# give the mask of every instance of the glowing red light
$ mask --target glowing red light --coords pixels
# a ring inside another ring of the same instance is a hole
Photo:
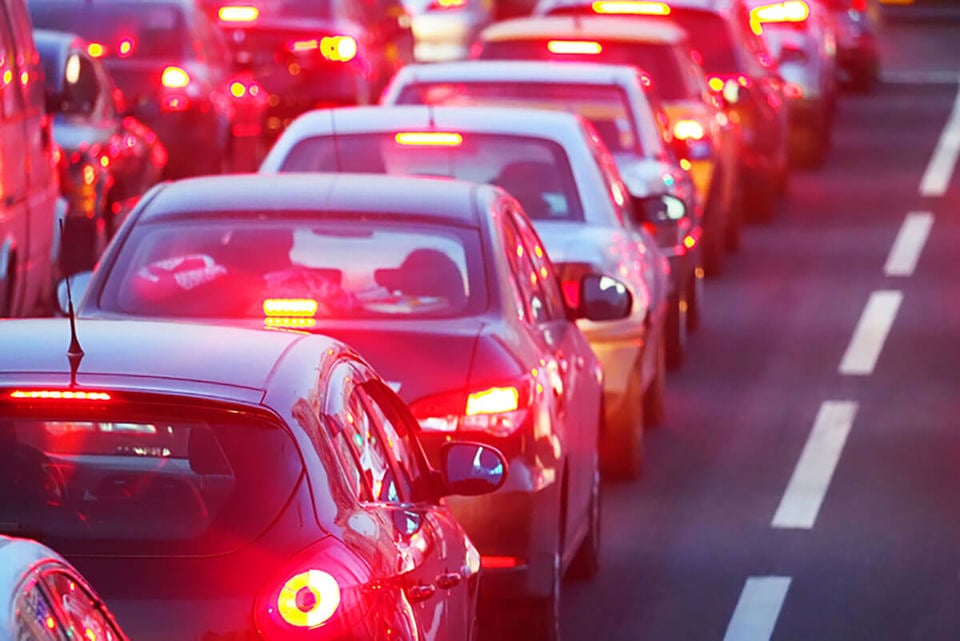
[[[521,559],[509,556],[481,556],[481,568],[488,569],[508,569],[517,567],[521,565]]]

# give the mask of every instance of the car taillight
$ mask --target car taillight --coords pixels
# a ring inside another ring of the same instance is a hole
[[[577,40],[550,40],[547,44],[548,51],[555,54],[568,55],[596,55],[601,53],[603,49],[601,44],[595,41]]]
[[[428,132],[400,132],[396,133],[394,139],[397,144],[408,146],[457,146],[461,145],[463,141],[463,137],[460,133],[452,132],[426,131]]]
[[[263,312],[266,317],[314,317],[319,309],[319,304],[317,300],[304,298],[271,298],[264,300],[262,306]]]
[[[750,22],[756,24],[775,23],[798,23],[806,21],[810,12],[809,5],[802,0],[788,0],[784,2],[764,5],[753,8],[750,12]]]
[[[217,14],[220,21],[225,22],[253,22],[257,20],[259,16],[259,11],[257,7],[246,5],[240,6],[224,6],[220,7]]]
[[[333,638],[347,634],[355,625],[362,625],[362,619],[368,614],[370,598],[379,589],[372,581],[369,566],[342,542],[332,537],[328,537],[303,551],[286,564],[283,570],[272,577],[255,602],[254,620],[259,633],[268,641],[299,638],[301,633],[323,628]]]
[[[454,9],[460,9],[466,7],[468,3],[468,0],[433,0],[428,6],[428,10],[433,11],[440,11]]]
[[[673,130],[674,137],[680,140],[701,140],[705,137],[706,133],[702,125],[697,120],[689,119],[678,120],[674,125]]]
[[[167,66],[163,71],[161,77],[161,84],[167,88],[185,88],[189,85],[191,80],[189,75],[185,70],[180,67],[174,66]]]
[[[343,35],[341,36],[328,36],[321,39],[320,44],[320,52],[326,59],[335,62],[348,62],[354,59],[358,52],[358,45],[356,40],[350,36]]]
[[[105,392],[70,390],[14,390],[9,393],[9,398],[15,400],[68,400],[91,401],[107,401],[111,400],[111,395]]]
[[[670,15],[671,11],[670,6],[662,2],[629,1],[617,0],[596,0],[591,6],[593,11],[598,14],[615,15],[648,15],[663,16]]]
[[[411,409],[423,430],[447,432],[462,431],[482,431],[498,436],[510,436],[526,422],[533,399],[533,380],[529,379],[517,384],[488,387],[469,392],[460,390],[425,398],[411,404]]]
[[[90,57],[95,58],[99,58],[104,56],[106,52],[106,48],[103,44],[96,42],[90,42],[87,46],[87,52]]]
[[[713,92],[722,93],[729,80],[743,87],[748,87],[750,84],[750,80],[747,76],[740,74],[719,74],[717,75],[712,75],[708,77],[708,85]]]

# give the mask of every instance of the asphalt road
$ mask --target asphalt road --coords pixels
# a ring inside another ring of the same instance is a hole
[[[689,362],[668,380],[667,421],[648,436],[648,469],[635,483],[605,485],[602,571],[593,582],[564,584],[563,635],[566,640],[747,641],[955,640],[960,637],[960,309],[960,175],[954,175],[943,194],[929,175],[923,196],[920,187],[957,97],[960,72],[960,24],[884,24],[884,52],[890,79],[869,96],[843,96],[832,154],[823,170],[793,175],[789,198],[774,223],[748,228],[742,253],[728,262],[725,275],[706,284],[706,326],[691,339]],[[897,258],[888,258],[909,212],[915,213]]]

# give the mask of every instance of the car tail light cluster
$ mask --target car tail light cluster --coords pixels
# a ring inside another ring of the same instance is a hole
[[[461,145],[463,142],[463,138],[462,134],[455,132],[427,131],[419,131],[415,132],[399,132],[395,134],[394,139],[397,144],[405,146],[435,146],[452,147]]]
[[[550,53],[562,55],[599,55],[603,50],[602,44],[596,41],[580,40],[550,40],[547,44],[547,48]]]
[[[755,32],[762,31],[762,24],[777,23],[804,23],[810,15],[810,6],[803,0],[787,0],[783,2],[763,5],[750,9],[750,23]]]
[[[33,390],[14,390],[9,393],[9,398],[15,400],[66,400],[89,401],[109,401],[112,397],[108,392],[98,391],[62,390]]]
[[[259,17],[259,10],[257,7],[248,5],[226,5],[219,8],[217,14],[219,21],[227,23],[244,23],[255,22]]]
[[[165,111],[172,112],[185,111],[191,107],[191,99],[187,92],[192,82],[191,76],[184,68],[170,65],[164,68],[161,74],[160,83],[165,92],[161,97],[161,108]]]
[[[359,49],[356,39],[348,35],[332,35],[319,38],[304,39],[291,41],[287,47],[290,52],[300,54],[319,52],[327,60],[333,62],[350,62],[357,57]]]
[[[670,15],[671,9],[668,4],[661,2],[655,2],[620,0],[598,0],[592,3],[591,7],[594,12],[598,14],[615,15],[641,15],[664,16]]]
[[[432,0],[427,9],[429,11],[441,11],[455,9],[462,9],[468,5],[468,0]]]
[[[338,638],[349,635],[350,630],[366,616],[381,589],[372,579],[370,570],[366,563],[340,541],[332,537],[328,537],[301,552],[272,577],[261,591],[255,603],[254,618],[258,631],[268,641],[307,638],[303,634],[322,629],[325,633],[322,638]]]
[[[514,384],[488,387],[471,391],[459,390],[422,399],[411,405],[411,410],[425,431],[453,432],[458,431],[477,431],[489,433],[496,436],[509,436],[523,426],[529,414],[533,399],[534,382],[530,379]]]
[[[120,58],[126,58],[131,56],[137,50],[137,43],[136,39],[130,36],[125,36],[120,38],[112,48],[100,42],[88,42],[86,50],[88,55],[93,58],[101,58],[110,55]]]
[[[690,160],[702,160],[708,158],[712,153],[712,144],[709,133],[700,121],[690,118],[678,120],[673,124],[673,135],[675,139],[681,142],[682,148],[679,152],[680,158]]]

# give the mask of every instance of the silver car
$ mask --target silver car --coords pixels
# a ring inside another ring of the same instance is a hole
[[[611,153],[588,122],[576,115],[553,111],[483,107],[405,106],[319,110],[303,115],[286,130],[263,162],[261,172],[309,171],[430,175],[497,184],[513,194],[533,222],[564,282],[565,294],[574,295],[567,286],[582,277],[584,270],[606,274],[626,284],[633,296],[632,311],[626,319],[597,322],[578,321],[603,366],[605,422],[601,436],[601,459],[606,469],[621,476],[636,476],[642,464],[644,420],[655,421],[662,415],[665,380],[664,332],[669,288],[669,265],[653,239],[634,216],[627,190]]]

